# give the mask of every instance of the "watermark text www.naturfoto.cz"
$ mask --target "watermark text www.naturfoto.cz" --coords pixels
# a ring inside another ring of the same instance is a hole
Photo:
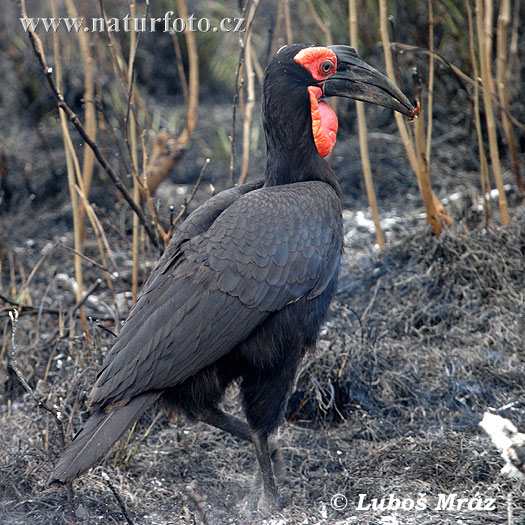
[[[124,18],[85,18],[81,17],[53,18],[19,18],[23,28],[26,33],[30,28],[34,31],[41,27],[47,32],[56,32],[60,27],[64,27],[68,32],[122,32],[128,32],[132,31],[139,32],[183,32],[187,30],[191,32],[244,32],[244,18],[239,17],[219,19],[215,25],[206,17],[198,18],[193,13],[186,18],[176,17],[174,11],[167,11],[162,18],[131,17],[128,13]]]

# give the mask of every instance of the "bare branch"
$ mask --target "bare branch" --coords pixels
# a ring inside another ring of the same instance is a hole
[[[38,407],[47,411],[54,416],[53,417],[57,424],[61,443],[59,443],[64,447],[65,441],[63,425],[58,412],[49,406],[43,401],[38,398],[31,387],[29,386],[18,366],[16,355],[16,332],[18,316],[18,310],[11,310],[9,314],[12,326],[11,339],[12,347],[11,345],[10,365],[17,377],[23,387],[36,403]]]

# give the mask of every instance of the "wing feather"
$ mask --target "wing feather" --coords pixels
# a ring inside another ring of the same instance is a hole
[[[206,211],[198,210],[183,225],[147,282],[123,327],[119,338],[108,355],[90,396],[90,403],[97,406],[126,401],[144,392],[174,386],[220,358],[242,341],[271,313],[304,296],[311,298],[322,292],[333,277],[339,263],[342,244],[341,208],[339,198],[330,186],[320,181],[288,185],[234,192]]]

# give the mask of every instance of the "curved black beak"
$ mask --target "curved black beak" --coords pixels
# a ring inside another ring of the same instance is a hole
[[[371,103],[393,109],[411,118],[415,118],[419,110],[413,106],[405,95],[384,75],[361,59],[353,47],[342,45],[327,46],[336,53],[337,59],[337,71],[324,82],[324,96],[340,96]]]

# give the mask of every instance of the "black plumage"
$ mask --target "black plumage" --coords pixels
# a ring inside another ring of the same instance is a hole
[[[178,231],[145,284],[101,370],[88,399],[95,412],[61,456],[50,479],[67,483],[95,464],[148,406],[161,399],[191,415],[254,443],[262,475],[264,501],[272,506],[277,499],[267,439],[281,422],[298,366],[307,349],[313,348],[335,289],[343,241],[340,189],[333,171],[319,154],[313,124],[315,117],[308,86],[321,89],[323,93],[346,96],[340,84],[349,76],[349,60],[357,63],[352,73],[358,82],[363,63],[349,47],[313,48],[302,44],[282,48],[267,68],[264,85],[263,119],[268,151],[265,179],[219,193],[190,215]],[[383,99],[371,101],[411,114],[412,108],[408,100],[379,73],[367,66],[383,84],[362,83],[373,91],[383,90]],[[219,410],[218,406],[227,387],[234,380],[239,381],[247,424]],[[337,62],[326,78],[316,63]],[[359,98],[353,86],[352,98]],[[369,92],[360,98],[370,100]]]

